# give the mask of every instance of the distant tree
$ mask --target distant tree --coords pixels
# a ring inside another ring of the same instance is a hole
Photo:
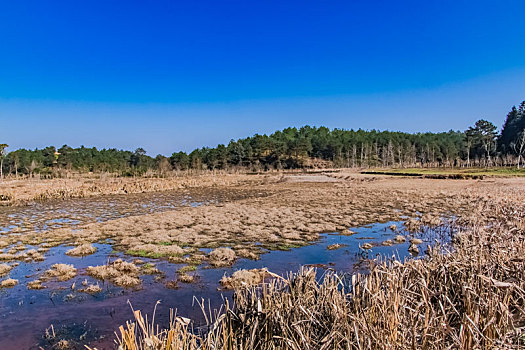
[[[228,159],[229,163],[233,165],[242,165],[242,163],[245,157],[245,151],[244,147],[241,142],[236,142],[233,140],[231,140],[227,147]]]
[[[170,165],[170,160],[166,157],[162,155],[158,154],[155,159],[156,167],[160,174],[165,175],[170,171],[172,170],[171,163]]]
[[[48,147],[44,148],[41,153],[42,153],[43,160],[42,162],[45,168],[46,167],[51,168],[55,164],[57,157],[56,153],[57,153],[56,149],[53,145]]]
[[[189,154],[189,160],[191,168],[200,170],[202,169],[203,161],[203,150],[197,149],[196,149]]]
[[[483,150],[487,158],[487,164],[491,164],[491,154],[495,149],[495,142],[497,134],[497,127],[491,122],[481,119],[476,122],[474,126],[469,128],[466,132],[466,135],[470,135],[470,136],[477,145],[479,147]]]
[[[6,144],[0,144],[0,179],[3,180],[3,166],[4,160],[6,156],[6,148],[10,147]]]
[[[173,169],[180,170],[186,170],[190,168],[190,159],[188,155],[184,152],[180,151],[182,152],[177,152],[172,154],[170,158],[170,163]]]
[[[146,155],[146,151],[142,148],[137,148],[133,153],[130,158],[130,162],[131,166],[135,167],[139,167],[141,164],[141,162],[145,156]]]
[[[498,139],[498,146],[502,151],[507,152],[510,150],[510,144],[515,141],[518,130],[517,131],[519,119],[518,109],[514,105],[511,110],[507,115],[506,119],[502,127],[502,131]]]

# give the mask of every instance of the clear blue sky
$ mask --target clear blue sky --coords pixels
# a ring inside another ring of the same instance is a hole
[[[11,145],[9,150],[67,144],[132,149],[142,146],[152,155],[225,143],[231,139],[269,132],[289,126],[312,125],[345,128],[383,129],[409,131],[442,131],[465,128],[482,116],[500,126],[511,106],[525,100],[525,1],[400,0],[324,1],[199,1],[14,1],[0,0],[0,124],[2,141]]]

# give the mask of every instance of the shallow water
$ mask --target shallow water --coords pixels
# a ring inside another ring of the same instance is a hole
[[[263,196],[265,193],[254,192],[230,189],[224,190],[209,188],[204,191],[199,189],[179,190],[149,193],[110,195],[64,200],[50,200],[42,202],[35,201],[29,205],[20,207],[0,207],[0,234],[20,234],[25,232],[38,231],[83,225],[95,222],[101,222],[124,217],[161,212],[187,206],[197,206],[211,203],[222,202],[232,199]]]
[[[127,301],[135,308],[150,314],[157,300],[162,301],[157,310],[156,319],[162,324],[168,324],[170,308],[177,308],[179,315],[195,319],[197,326],[203,322],[202,313],[194,301],[204,299],[213,308],[219,306],[223,297],[231,297],[232,292],[220,290],[219,281],[224,274],[231,275],[235,270],[267,267],[272,272],[283,275],[289,272],[296,272],[301,266],[310,264],[319,267],[320,274],[326,269],[331,269],[344,273],[367,270],[362,263],[365,258],[373,258],[379,255],[387,258],[395,255],[399,260],[409,257],[408,242],[389,247],[379,245],[382,241],[393,238],[397,233],[388,228],[392,223],[402,228],[402,222],[391,222],[350,229],[357,234],[349,236],[337,234],[322,234],[319,240],[310,245],[285,251],[271,251],[264,254],[256,261],[240,259],[230,268],[217,268],[199,267],[195,273],[198,277],[197,282],[189,284],[178,283],[178,289],[168,289],[165,282],[176,279],[176,270],[183,266],[161,260],[141,259],[155,264],[164,274],[164,278],[157,281],[155,276],[141,276],[143,283],[139,289],[124,289],[107,282],[99,282],[104,291],[95,295],[77,292],[85,278],[91,283],[98,281],[85,275],[85,267],[105,264],[110,259],[122,258],[129,261],[134,258],[112,252],[111,244],[96,244],[98,250],[95,254],[82,258],[66,256],[65,251],[70,247],[58,246],[46,253],[46,261],[39,263],[22,263],[10,272],[10,277],[20,280],[15,288],[0,290],[0,349],[26,349],[51,348],[54,342],[61,339],[73,341],[79,350],[85,344],[102,349],[113,349],[114,331],[132,317],[131,308]],[[47,290],[28,290],[25,285],[56,262],[72,264],[78,269],[78,276],[68,282],[46,282]],[[418,234],[426,240],[421,246],[420,250],[436,239],[447,241],[447,230],[436,229]],[[358,247],[366,242],[378,244],[366,254]],[[44,338],[45,331],[51,324],[56,335],[54,339]],[[337,250],[327,250],[327,246],[337,243],[347,245]],[[76,285],[75,291],[71,288],[73,281]]]

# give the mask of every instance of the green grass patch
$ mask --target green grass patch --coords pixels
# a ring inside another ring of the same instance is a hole
[[[190,246],[186,243],[185,243],[178,241],[166,241],[162,242],[155,243],[153,244],[164,246],[169,246],[176,245],[182,248],[185,248]]]
[[[304,246],[305,245],[290,243],[292,244],[279,244],[272,246],[269,247],[270,251],[271,250],[289,251],[294,248],[299,248]]]
[[[196,271],[197,270],[197,266],[195,265],[188,265],[184,266],[177,271],[180,274],[184,274],[188,272]]]
[[[148,252],[144,250],[127,250],[126,253],[128,255],[141,257],[150,258],[159,258],[167,256],[159,253]]]
[[[468,168],[406,168],[372,169],[368,171],[364,171],[361,173],[370,174],[399,175],[402,176],[440,176],[452,178],[469,178],[487,176],[514,176],[525,177],[525,169],[518,169],[515,167],[495,167],[487,168],[472,167]]]
[[[184,255],[182,254],[165,254],[156,252],[152,252],[143,250],[128,250],[124,252],[126,253],[125,254],[132,256],[142,257],[147,258],[153,258],[157,259],[159,258],[176,257],[180,257]]]

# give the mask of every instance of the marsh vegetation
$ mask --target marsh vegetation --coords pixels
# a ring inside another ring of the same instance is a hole
[[[47,202],[53,210],[45,211],[46,201],[23,207],[5,207],[0,240],[0,286],[7,323],[0,330],[3,348],[13,348],[24,338],[27,345],[39,343],[52,348],[64,339],[73,348],[85,345],[102,348],[113,345],[112,331],[132,317],[137,319],[119,332],[123,349],[139,349],[152,340],[160,350],[183,344],[188,348],[298,348],[378,348],[381,340],[396,348],[419,348],[515,346],[521,337],[521,251],[523,203],[519,195],[525,186],[520,178],[494,178],[458,180],[392,177],[345,170],[333,173],[302,175],[226,175],[226,180],[204,181],[203,186],[166,192],[103,196]],[[162,298],[156,319],[159,326],[142,328],[146,321],[125,306],[128,298],[136,308],[146,310]],[[80,339],[74,331],[38,340],[49,324],[67,327],[84,322],[90,327]],[[192,307],[193,295],[208,301],[217,312],[203,316],[199,307]],[[89,207],[94,202],[102,214],[85,215],[73,208],[75,218],[55,220],[69,216],[68,208]],[[30,323],[38,334],[16,329],[14,318]],[[104,212],[126,207],[126,202],[140,204],[107,216]],[[179,317],[169,322],[169,307],[177,308]],[[30,315],[36,311],[54,316],[31,319]],[[447,334],[438,337],[439,325],[447,324]],[[153,205],[145,200],[154,196]]]

